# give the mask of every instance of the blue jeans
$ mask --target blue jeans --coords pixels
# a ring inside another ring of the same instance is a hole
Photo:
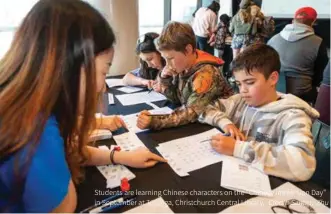
[[[208,42],[208,38],[197,36],[196,37],[197,49],[204,51],[212,55],[214,55],[214,48],[209,45]]]

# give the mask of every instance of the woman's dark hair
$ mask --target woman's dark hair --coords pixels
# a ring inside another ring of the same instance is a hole
[[[230,22],[230,17],[226,14],[222,14],[219,19],[221,23],[222,22],[225,26],[228,26]]]
[[[150,53],[154,52],[160,55],[159,51],[156,49],[155,42],[154,44],[155,39],[159,37],[159,34],[153,32],[149,32],[139,37],[137,41],[136,52],[139,56],[140,53]],[[149,79],[155,79],[159,71],[157,69],[148,67],[148,64],[141,59],[140,60],[140,75],[142,78]],[[164,67],[166,64],[165,60],[161,57],[161,63]]]
[[[217,15],[220,9],[220,4],[218,2],[214,1],[207,7],[207,8],[211,10]]]
[[[98,97],[96,83],[96,74],[95,57],[100,54],[111,50],[115,41],[114,33],[108,23],[98,11],[84,1],[72,0],[40,0],[34,5],[17,30],[10,48],[0,62],[0,116],[1,120],[0,133],[0,158],[7,157],[21,151],[26,147],[28,152],[23,161],[21,156],[15,160],[14,177],[13,184],[15,188],[22,187],[32,157],[37,147],[47,121],[51,115],[55,115],[65,146],[66,160],[69,166],[73,181],[77,183],[83,175],[81,165],[89,158],[86,149],[89,133],[93,127],[95,122],[94,116],[97,108]],[[83,112],[79,112],[79,96],[81,91],[85,91]],[[81,82],[82,77],[85,82],[85,87]]]
[[[141,35],[137,41],[136,50],[136,52],[137,54],[144,53],[158,52],[154,43],[154,41],[159,35],[159,34],[152,32],[151,32]]]

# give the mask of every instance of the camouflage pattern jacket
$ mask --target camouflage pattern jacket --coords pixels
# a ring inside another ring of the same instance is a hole
[[[222,77],[220,69],[224,62],[220,59],[197,49],[198,57],[196,64],[186,73],[175,77],[163,78],[159,75],[158,78],[162,88],[164,88],[163,94],[171,101],[176,104],[181,104],[181,107],[175,109],[172,114],[165,116],[153,116],[150,127],[152,129],[159,129],[173,127],[194,122],[197,120],[199,114],[203,112],[204,108],[213,101],[218,98],[227,98],[233,95],[232,88],[227,84],[226,80]]]

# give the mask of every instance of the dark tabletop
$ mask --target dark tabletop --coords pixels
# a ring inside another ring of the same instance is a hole
[[[180,177],[172,170],[168,164],[160,163],[153,167],[146,169],[139,169],[129,168],[137,177],[130,181],[131,190],[137,192],[137,200],[130,205],[114,210],[114,212],[122,212],[162,196],[169,206],[174,212],[206,212],[210,213],[219,212],[230,206],[227,204],[242,202],[255,196],[248,195],[225,189],[220,186],[222,163],[217,163],[189,173],[191,176],[184,177]],[[85,180],[77,186],[78,203],[76,213],[106,198],[120,188],[110,189],[106,189],[106,180],[96,167],[86,167],[85,172]],[[194,123],[184,126],[156,131],[149,131],[137,134],[141,141],[153,152],[158,153],[155,148],[160,143],[192,135],[206,131],[213,127],[198,123]],[[143,104],[128,106],[122,106],[120,102],[115,97],[115,105],[107,105],[109,97],[105,96],[103,112],[108,115],[119,114],[125,115],[135,113],[145,109],[153,109],[149,105]],[[330,191],[315,183],[308,181],[309,182],[292,183],[330,207]],[[272,190],[287,181],[271,176],[269,176]],[[98,142],[99,145],[108,145],[115,144],[115,140],[111,139]],[[153,103],[160,107],[172,105],[167,101],[161,101]],[[123,93],[113,88],[108,90],[115,95]],[[323,191],[322,197],[314,194],[317,191]],[[124,131],[120,130],[112,134],[116,135]],[[201,193],[205,193],[209,191],[207,195],[201,195]]]

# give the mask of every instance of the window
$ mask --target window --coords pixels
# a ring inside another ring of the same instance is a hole
[[[160,33],[163,27],[164,23],[164,0],[139,0],[139,35],[141,35],[148,32],[153,32]]]
[[[171,20],[182,22],[189,22],[191,21],[193,17],[192,15],[197,8],[197,0],[172,0],[171,5]]]
[[[8,1],[1,1],[0,4],[0,57],[1,59],[8,49],[12,41],[15,31],[20,24],[23,19],[32,7],[38,0],[12,0]]]
[[[208,7],[213,1],[214,0],[202,0],[202,7]]]

